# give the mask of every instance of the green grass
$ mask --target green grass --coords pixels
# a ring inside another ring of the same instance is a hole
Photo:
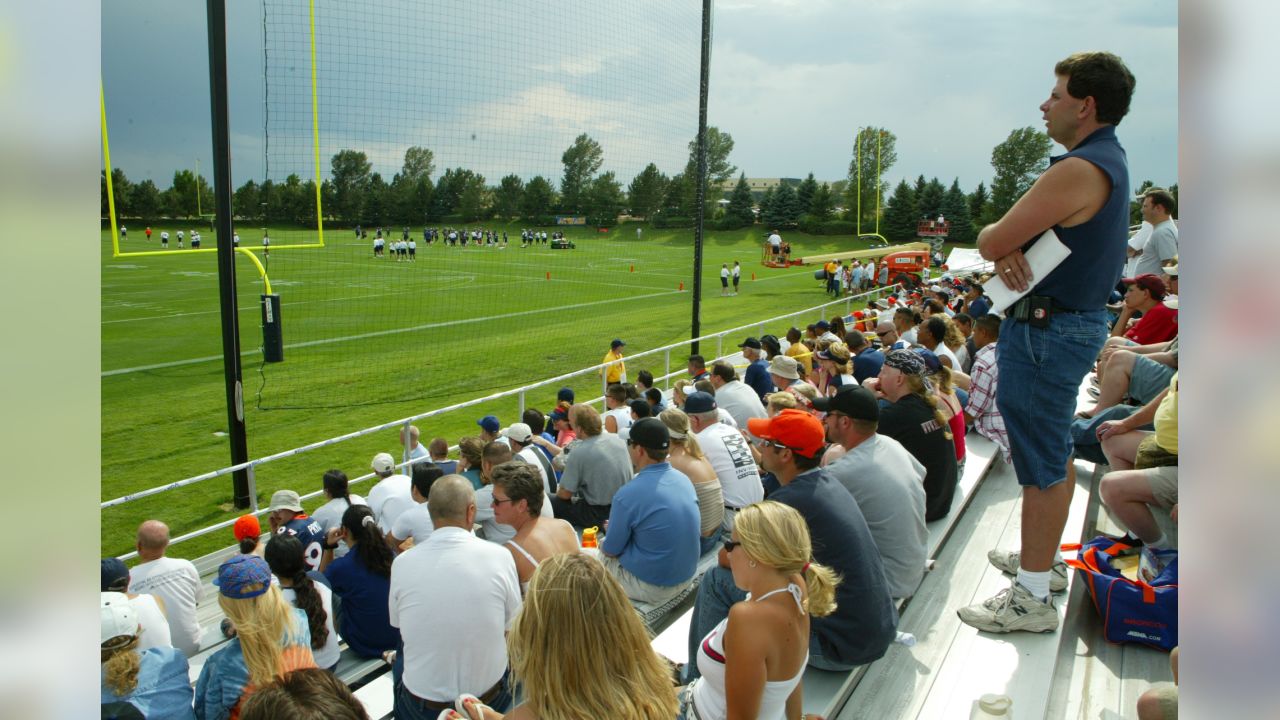
[[[263,285],[248,260],[236,259],[249,457],[262,456],[535,381],[599,362],[613,337],[624,337],[632,353],[690,337],[692,292],[692,231],[645,229],[641,242],[629,224],[606,235],[587,229],[567,230],[578,250],[520,249],[518,240],[507,249],[419,247],[417,264],[371,259],[371,241],[356,242],[351,231],[326,231],[326,248],[273,251],[268,269],[273,289],[282,296],[286,362],[260,367],[259,295]],[[102,282],[102,496],[105,500],[229,465],[223,378],[215,254],[112,258],[109,234],[104,232]],[[826,299],[810,268],[771,269],[760,265],[760,231],[709,232],[704,247],[703,334],[819,304]],[[166,520],[175,536],[234,516],[229,476],[104,510],[102,518],[102,552],[113,555],[131,550],[136,524],[150,516]],[[288,487],[303,493],[319,488],[322,472],[335,466],[353,477],[366,473],[371,456],[380,451],[399,452],[397,433],[393,430],[263,466],[257,474],[257,494],[264,505],[274,490]],[[451,441],[476,432],[475,418],[493,412],[506,424],[515,420],[515,398],[419,423],[425,440],[440,435]],[[849,239],[787,234],[797,256],[860,247]],[[736,258],[743,263],[743,289],[738,297],[719,297],[719,268]],[[232,543],[229,531],[176,545],[172,554],[191,558]],[[314,232],[273,228],[272,245],[314,241]],[[152,225],[157,237],[149,245],[135,228],[123,251],[159,250],[159,225]],[[570,382],[582,399],[600,394],[594,373]],[[630,378],[645,367],[660,376],[664,362],[660,356],[627,363]],[[555,386],[530,395],[526,403],[545,411],[554,404]],[[242,246],[257,249],[262,232],[257,229],[242,232]],[[673,352],[673,370],[681,367],[681,352]],[[205,232],[204,247],[213,247],[212,232]],[[518,239],[519,225],[504,228]]]

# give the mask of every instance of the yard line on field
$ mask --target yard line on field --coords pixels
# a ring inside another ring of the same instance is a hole
[[[515,312],[477,318],[471,318],[424,324],[410,327],[385,330],[334,338],[329,338],[285,345],[285,349],[291,349],[324,345],[413,332],[436,328],[457,326],[546,313],[558,313],[568,310],[621,302],[628,302],[667,295],[682,294],[675,290],[666,290],[661,292],[552,307]],[[102,371],[100,377],[108,377],[150,370],[169,368],[221,360],[222,356],[218,355],[121,369]],[[250,356],[260,353],[257,349],[242,351],[241,356]]]

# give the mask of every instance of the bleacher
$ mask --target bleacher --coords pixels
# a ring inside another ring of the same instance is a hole
[[[1057,633],[996,635],[981,633],[960,622],[955,610],[993,595],[1009,583],[1009,578],[990,565],[985,554],[992,548],[1017,548],[1019,539],[1021,493],[1011,466],[1004,463],[995,444],[973,432],[967,436],[967,458],[951,514],[928,525],[929,569],[915,595],[899,604],[899,631],[914,635],[914,645],[894,643],[880,660],[844,673],[809,668],[804,675],[804,712],[830,719],[967,718],[974,701],[985,692],[1009,695],[1017,718],[1131,717],[1138,696],[1154,682],[1172,680],[1167,653],[1136,645],[1114,645],[1104,641],[1099,619],[1085,588],[1072,574],[1067,593],[1054,596],[1062,625]],[[637,612],[655,635],[652,647],[677,664],[687,662],[687,636],[699,579],[715,562],[715,552],[702,557],[691,589],[660,607],[637,605]],[[374,719],[392,717],[394,690],[388,664],[355,656],[345,645],[337,671]],[[1121,533],[1098,501],[1097,483],[1106,468],[1077,460],[1077,485],[1063,542],[1084,541],[1100,532]],[[194,561],[207,587],[197,613],[204,632],[201,652],[190,662],[193,683],[205,659],[225,641],[220,631],[221,613],[211,581],[220,563],[238,551],[229,547]],[[1166,513],[1160,520],[1172,539],[1177,535]],[[744,364],[740,354],[725,358],[739,366]]]

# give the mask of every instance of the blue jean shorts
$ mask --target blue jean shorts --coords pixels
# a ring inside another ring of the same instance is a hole
[[[1051,316],[1049,327],[1037,328],[1028,323],[1007,318],[1002,322],[999,339],[997,403],[1008,433],[1013,464],[1020,485],[1046,489],[1064,480],[1067,465],[1072,453],[1071,425],[1077,408],[1080,386],[1086,373],[1091,369],[1109,333],[1104,310],[1078,312],[1056,312]]]
[[[1144,355],[1138,355],[1135,359],[1135,363],[1131,371],[1130,382],[1127,394],[1135,401],[1142,404],[1148,403],[1169,387],[1170,381],[1176,369],[1153,360]]]

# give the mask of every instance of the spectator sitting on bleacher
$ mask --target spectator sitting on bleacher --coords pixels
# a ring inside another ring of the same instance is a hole
[[[340,526],[343,513],[352,505],[367,504],[363,497],[349,492],[349,480],[345,473],[337,469],[330,469],[324,473],[322,480],[324,496],[328,498],[327,502],[311,514],[312,519],[320,525],[323,533],[327,534],[329,530]],[[335,552],[335,558],[345,555],[348,549],[343,542]]]
[[[564,454],[565,467],[556,495],[550,499],[555,516],[567,520],[577,528],[600,527],[607,520],[614,494],[631,479],[631,469],[626,446],[615,434],[603,432],[600,415],[590,405],[576,404],[570,408],[570,424],[578,435],[577,443]]]
[[[555,442],[556,446],[563,449],[577,438],[576,432],[569,421],[569,411],[571,406],[558,405],[549,416],[556,437]]]
[[[842,342],[832,342],[825,350],[819,350],[815,356],[818,360],[820,369],[817,375],[815,384],[821,396],[830,397],[842,386],[855,384],[855,380],[851,370],[851,355],[846,345]]]
[[[298,493],[291,490],[279,490],[272,495],[268,516],[273,534],[285,534],[297,537],[303,545],[305,557],[310,569],[319,569],[325,536],[325,532],[319,523],[304,513]]]
[[[403,636],[403,672],[395,692],[395,717],[399,720],[434,720],[463,693],[475,694],[484,703],[502,712],[511,704],[504,633],[521,606],[519,581],[510,552],[471,534],[476,515],[475,492],[463,477],[453,475],[440,478],[432,487],[427,500],[435,530],[427,540],[394,559],[389,596],[390,621]],[[565,632],[565,628],[543,627],[543,632]]]
[[[1178,374],[1174,373],[1166,390],[1133,414],[1121,420],[1103,422],[1096,431],[1112,471],[1176,466],[1178,461]],[[1136,429],[1149,422],[1154,424],[1154,431],[1150,432]],[[1172,478],[1176,484],[1176,475]]]
[[[411,538],[413,545],[423,543],[433,530],[426,503],[431,485],[444,474],[438,466],[429,462],[416,462],[411,466],[412,488],[412,497],[416,504],[398,516],[391,531],[387,536],[388,543],[399,552]]]
[[[677,699],[666,664],[651,647],[649,634],[616,580],[596,561],[583,555],[561,555],[543,561],[531,580],[528,598],[511,626],[507,641],[513,679],[522,687],[522,704],[506,717],[533,720],[564,717],[639,720],[669,720],[677,714]],[[472,698],[459,698],[472,719],[501,720],[504,716]],[[450,709],[439,716],[441,720],[465,718]],[[555,628],[556,642],[548,642],[548,628]]]
[[[775,335],[769,334],[763,334],[760,338],[763,354],[763,359],[767,362],[771,361],[774,357],[782,354],[781,344],[779,340]]]
[[[948,347],[951,347],[952,330],[957,335],[961,344],[953,350],[961,363],[960,371],[966,374],[970,373],[974,355],[976,351],[972,337],[973,327],[973,318],[966,313],[958,312],[952,317],[948,327]]]
[[[549,462],[562,452],[562,448],[555,444],[555,434],[547,431],[547,419],[540,410],[533,408],[527,408],[522,415],[522,421],[530,427],[532,437],[531,442]],[[553,484],[559,480],[553,469],[549,477]]]
[[[855,500],[827,470],[817,467],[825,444],[822,423],[813,416],[798,410],[785,410],[773,418],[753,420],[748,426],[763,448],[765,468],[776,475],[781,485],[770,498],[797,509],[809,525],[815,562],[830,568],[843,579],[836,591],[836,610],[831,616],[812,620],[809,647],[809,665],[822,669],[842,671],[880,658],[895,637],[897,617],[886,583],[884,570],[874,541]],[[720,556],[720,565],[706,572],[700,584],[689,634],[689,658],[697,657],[700,642],[728,615],[730,606],[745,599],[747,593],[735,585],[726,553]],[[691,680],[701,675],[696,662],[685,665],[686,679]]]
[[[925,467],[895,440],[877,433],[880,410],[877,399],[868,389],[858,386],[848,386],[840,390],[834,397],[815,400],[815,407],[827,413],[823,421],[827,441],[844,447],[846,451],[841,458],[826,466],[826,470],[849,491],[857,503],[879,552],[891,597],[909,598],[922,581],[927,559],[928,530],[925,523]]]
[[[749,598],[735,603],[721,622],[701,641],[695,660],[701,674],[682,695],[683,716],[709,720],[732,717],[775,718],[798,716],[804,695],[801,681],[805,672],[812,618],[826,617],[836,610],[835,593],[841,580],[832,570],[812,560],[814,552],[805,519],[797,510],[779,502],[766,501],[743,508],[733,531],[735,538],[724,545],[735,586],[746,590]]]
[[[963,475],[967,447],[965,442],[966,426],[962,404],[957,395],[958,391],[954,384],[954,378],[958,373],[943,365],[937,355],[922,347],[918,347],[913,349],[925,362],[925,376],[933,387],[934,394],[938,401],[938,408],[948,425],[956,457],[957,467],[957,478]]]
[[[881,353],[886,354],[895,349],[904,349],[909,345],[902,341],[898,334],[896,323],[891,320],[881,320],[876,324],[875,333],[879,339]]]
[[[367,498],[367,504],[379,526],[383,535],[390,531],[393,523],[400,513],[413,506],[411,495],[411,479],[406,475],[396,472],[395,459],[386,452],[375,455],[370,466],[379,480],[369,491]]]
[[[507,438],[514,456],[533,466],[543,482],[545,492],[549,495],[555,490],[556,482],[555,474],[548,456],[534,446],[534,433],[531,427],[525,423],[514,423],[503,431],[503,436]]]
[[[528,463],[506,462],[492,469],[493,512],[498,522],[515,530],[515,536],[505,543],[515,562],[522,595],[526,594],[529,579],[542,561],[554,554],[579,552],[578,537],[572,526],[566,521],[552,517],[549,500],[535,470]]]
[[[460,458],[458,465],[458,473],[470,481],[474,489],[478,490],[483,485],[481,477],[481,470],[483,451],[486,443],[479,436],[467,436],[460,439],[458,443]]]
[[[801,365],[805,368],[806,375],[813,372],[812,358],[812,354],[810,349],[802,343],[802,336],[800,330],[794,326],[789,328],[786,334],[786,338],[789,344],[785,352],[786,356],[794,358]]]
[[[793,358],[782,355],[775,355],[768,365],[768,373],[770,381],[778,390],[785,390],[800,379],[798,362]]]
[[[718,545],[724,516],[724,503],[721,483],[713,467],[707,459],[691,429],[688,415],[678,408],[669,408],[657,416],[667,426],[671,441],[668,461],[672,467],[683,473],[690,479],[698,500],[700,523],[700,556]]]
[[[116,557],[101,559],[101,585],[100,590],[104,593],[111,592],[124,594],[133,609],[140,626],[139,640],[137,648],[141,652],[153,647],[173,647],[169,626],[162,599],[153,595],[126,592],[129,582],[129,571],[123,562]]]
[[[688,477],[666,462],[671,438],[666,427],[658,418],[640,419],[631,429],[627,442],[628,456],[636,475],[615,493],[603,542],[600,546],[601,562],[619,581],[630,599],[659,606],[678,595],[687,588],[695,572],[699,557],[700,518],[696,494]]]
[[[238,715],[238,707],[253,690],[292,670],[315,666],[306,614],[286,603],[279,588],[271,582],[271,572],[265,560],[256,556],[240,554],[233,557],[219,567],[216,583],[219,589],[218,604],[237,630],[236,636],[205,660],[196,683],[194,695],[195,716],[201,720],[224,720]]]
[[[1167,386],[1169,379],[1178,367],[1178,337],[1169,341],[1148,345],[1117,348],[1099,363],[1097,396],[1094,407],[1078,412],[1077,417],[1089,419],[1128,398],[1139,404],[1145,404]]]
[[[899,305],[895,311],[892,320],[895,329],[900,340],[904,343],[904,347],[917,344],[916,317],[917,313],[913,309]]]
[[[703,356],[698,354],[693,354],[688,357],[687,371],[692,381],[695,382],[706,378],[708,374]]]
[[[457,461],[449,459],[448,455],[449,449],[447,440],[442,437],[436,437],[428,444],[428,451],[431,461],[440,469],[443,474],[455,474],[457,471]]]
[[[172,644],[189,657],[195,655],[200,649],[201,629],[195,613],[204,593],[199,573],[189,560],[165,557],[165,552],[169,543],[169,528],[159,520],[146,520],[138,527],[136,547],[141,562],[131,570],[128,592],[154,595],[161,600],[168,620]]]
[[[328,532],[322,564],[322,569],[340,603],[337,626],[340,635],[357,655],[368,658],[381,657],[385,651],[397,649],[400,634],[391,625],[388,616],[388,596],[393,555],[368,506],[353,505],[343,514],[342,526]],[[340,538],[352,549],[341,558],[333,559],[332,552]]]
[[[748,337],[738,346],[748,363],[744,376],[743,382],[755,392],[759,400],[763,401],[764,397],[774,389],[773,384],[770,379],[769,366],[762,357],[763,351],[760,341],[754,337]]]
[[[619,434],[632,424],[626,389],[619,383],[612,383],[606,389],[604,400],[606,410],[602,417],[603,429],[608,433]]]
[[[103,718],[163,718],[175,720],[194,720],[195,716],[192,706],[193,694],[188,674],[188,661],[179,650],[167,645],[141,648],[144,631],[135,609],[124,593],[102,592],[100,596],[101,703]]]
[[[1121,281],[1127,287],[1121,311],[1111,330],[1111,337],[1107,339],[1104,350],[1117,346],[1146,345],[1171,340],[1177,333],[1176,317],[1177,311],[1163,304],[1167,290],[1164,280],[1156,274],[1145,274],[1134,278],[1126,278]],[[1142,312],[1141,318],[1132,323],[1133,314]]]
[[[683,410],[688,394],[694,392],[693,386],[694,382],[686,379],[682,379],[675,382],[672,387],[672,408]]]
[[[847,349],[851,354],[852,373],[856,383],[860,384],[868,378],[876,377],[884,361],[884,353],[870,345],[866,337],[861,331],[854,330],[846,333],[845,340]]]
[[[900,442],[926,469],[926,522],[933,521],[949,514],[958,478],[955,448],[946,418],[939,408],[939,401],[925,375],[925,359],[911,350],[894,350],[888,354],[879,377],[866,381],[865,387],[883,396],[890,403],[881,409],[879,432]]]
[[[650,416],[654,416],[666,409],[665,405],[662,400],[662,391],[655,387],[647,389],[644,393],[644,400],[649,404],[651,409]]]
[[[820,320],[814,323],[815,336],[815,340],[820,341],[825,341],[829,343],[842,342],[841,335],[834,333],[831,329],[831,323],[825,320]]]
[[[315,668],[302,668],[288,673],[257,690],[247,698],[241,708],[239,720],[370,720],[364,707],[345,684],[332,673]]]
[[[410,425],[408,429],[408,434],[407,438],[403,428],[400,433],[400,443],[408,449],[409,460],[414,461],[429,458],[428,450],[420,444],[420,431],[416,426]]]
[[[976,349],[972,370],[969,399],[964,412],[965,421],[979,434],[995,443],[1001,450],[1002,457],[1006,463],[1011,462],[1009,440],[1002,417],[996,404],[996,394],[998,383],[998,339],[1001,320],[994,315],[986,314],[976,320],[972,336]]]
[[[275,535],[266,543],[265,560],[279,583],[283,597],[293,606],[304,611],[307,617],[311,642],[310,646],[317,666],[332,671],[336,666],[340,657],[339,643],[341,639],[335,629],[332,595],[332,591],[322,584],[314,582],[308,574],[303,552],[303,546],[295,536]]]
[[[947,326],[942,316],[935,314],[925,319],[917,330],[917,345],[932,352],[949,369],[960,369],[960,362],[952,350],[942,342],[947,333]]]
[[[476,421],[476,424],[481,428],[480,439],[483,445],[495,441],[502,441],[505,445],[505,441],[501,436],[501,424],[498,418],[493,415],[487,415]]]
[[[723,529],[727,531],[731,529],[734,514],[741,508],[763,499],[764,492],[760,479],[760,472],[742,432],[719,421],[717,398],[702,392],[695,392],[686,399],[685,411],[689,418],[690,428],[694,433],[703,452],[715,471],[721,485],[724,503]]]
[[[514,537],[515,532],[513,528],[498,521],[495,516],[492,480],[494,468],[514,460],[524,463],[523,459],[515,458],[510,447],[494,441],[486,444],[483,452],[481,469],[482,487],[475,491],[476,514],[475,521],[479,526],[478,536],[497,544],[504,544]]]
[[[243,554],[254,554],[260,556],[264,555],[265,547],[261,540],[262,533],[259,520],[255,514],[247,514],[237,518],[233,526],[233,535],[238,544],[239,552]]]

